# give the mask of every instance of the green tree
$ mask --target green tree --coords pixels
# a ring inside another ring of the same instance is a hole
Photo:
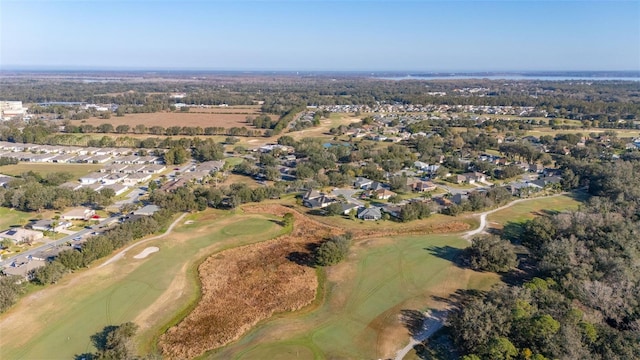
[[[114,130],[113,124],[105,123],[100,125],[99,125],[97,129],[99,133],[112,133]]]
[[[506,272],[517,265],[517,257],[512,245],[508,241],[500,239],[498,236],[492,235],[488,236],[480,236],[472,238],[472,244],[469,248],[465,249],[465,258],[472,269],[497,272]]]
[[[171,165],[178,165],[183,164],[188,161],[188,154],[184,147],[178,146],[174,146],[167,151],[164,155],[164,160],[166,164]]]
[[[118,125],[115,129],[116,132],[120,134],[125,134],[129,132],[130,128],[130,126],[125,124],[121,124],[123,125]]]

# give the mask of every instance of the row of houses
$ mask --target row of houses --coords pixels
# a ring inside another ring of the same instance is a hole
[[[3,141],[0,141],[0,151],[17,152],[28,152],[46,154],[64,154],[87,155],[96,155],[100,156],[105,155],[114,156],[122,156],[134,153],[136,153],[137,149],[123,148],[114,148],[82,147],[74,146],[52,145],[43,145],[23,143],[15,143]]]

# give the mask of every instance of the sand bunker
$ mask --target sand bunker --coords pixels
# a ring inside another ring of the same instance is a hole
[[[145,258],[149,255],[151,254],[159,251],[159,248],[157,247],[147,247],[141,252],[133,257],[135,259],[141,259]]]

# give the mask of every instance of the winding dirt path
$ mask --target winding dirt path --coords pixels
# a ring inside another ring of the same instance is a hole
[[[175,226],[188,214],[184,213],[175,220],[163,234],[153,237],[139,241],[127,247],[96,268],[101,268],[115,262],[124,257],[125,253],[134,247],[147,242],[158,239],[162,238],[170,234]]]

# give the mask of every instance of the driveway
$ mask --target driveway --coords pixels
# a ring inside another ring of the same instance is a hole
[[[333,190],[331,194],[335,196],[339,196],[341,195],[349,202],[360,206],[364,206],[364,203],[357,199],[353,197],[354,195],[360,191],[361,190],[351,189],[336,189],[338,188],[334,189]]]

